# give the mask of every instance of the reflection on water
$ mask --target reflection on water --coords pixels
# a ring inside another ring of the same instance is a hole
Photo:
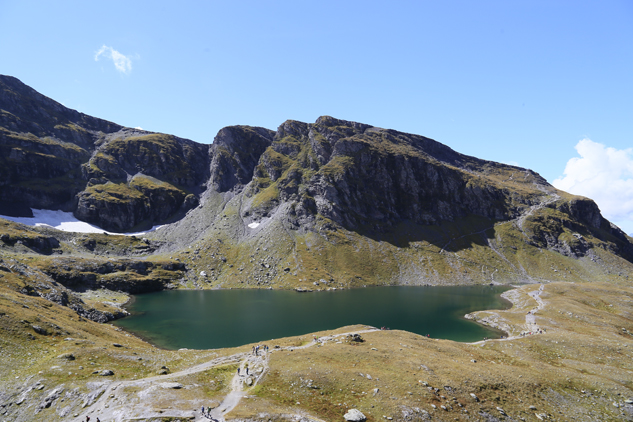
[[[488,337],[498,337],[499,333],[464,319],[464,314],[478,310],[508,308],[510,304],[498,296],[508,287],[492,286],[400,287],[374,287],[341,291],[300,293],[291,291],[255,290],[188,290],[166,291],[136,296],[129,309],[134,314],[115,323],[145,338],[158,346],[171,349],[183,348],[200,349],[231,347],[249,343],[302,334],[356,324],[361,324],[409,331],[418,334],[464,342],[476,341]]]

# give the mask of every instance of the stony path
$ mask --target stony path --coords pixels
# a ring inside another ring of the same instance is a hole
[[[536,323],[535,315],[536,311],[541,310],[545,305],[543,301],[540,296],[544,289],[544,285],[542,283],[538,290],[533,291],[528,294],[537,302],[537,307],[528,312],[526,316],[526,325],[527,332],[537,332],[541,329]]]
[[[361,334],[380,330],[373,328],[369,329],[325,336],[301,346],[294,347],[290,346],[277,349],[269,349],[268,352],[260,351],[257,356],[252,353],[240,353],[211,360],[184,370],[165,375],[154,376],[138,380],[116,381],[109,384],[97,400],[73,420],[77,422],[84,422],[89,415],[93,422],[98,417],[103,421],[119,421],[142,418],[162,417],[183,418],[198,421],[208,421],[225,422],[225,415],[235,408],[239,403],[244,395],[246,389],[256,386],[269,369],[268,362],[272,353],[283,350],[304,349],[329,341],[335,341],[339,338],[352,334]],[[147,388],[160,385],[187,375],[205,371],[216,366],[231,364],[239,363],[240,372],[236,373],[231,381],[231,391],[227,394],[219,405],[212,409],[208,415],[203,415],[200,409],[193,411],[183,411],[175,409],[159,413],[153,408],[151,403],[142,402],[137,405],[127,406],[123,404],[114,403],[111,396],[115,395],[116,390],[128,387]],[[319,419],[307,418],[314,421],[319,422]]]
[[[478,345],[483,344],[487,341],[507,341],[521,338],[526,335],[539,333],[541,329],[537,324],[535,315],[537,311],[543,309],[546,303],[539,297],[544,290],[544,286],[542,283],[538,289],[530,292],[527,294],[536,301],[537,305],[526,314],[525,325],[524,324],[525,330],[519,336],[510,336],[500,339],[484,340],[471,343],[469,344]]]
[[[541,209],[554,202],[561,198],[557,193],[550,192],[537,186],[538,189],[547,194],[552,195],[537,204],[532,206],[521,215],[515,219],[517,226],[524,236],[529,237],[525,232],[523,228],[524,223],[526,219],[536,211]]]
[[[219,406],[211,410],[210,417],[195,420],[208,420],[221,422],[225,422],[224,415],[228,413],[236,407],[239,403],[244,394],[244,383],[249,388],[254,387],[269,370],[268,362],[272,353],[283,350],[295,350],[308,348],[329,341],[335,341],[337,338],[346,336],[350,334],[362,334],[380,330],[376,329],[369,329],[321,337],[305,345],[295,347],[291,346],[275,349],[269,349],[268,352],[260,351],[258,355],[249,354],[245,359],[241,361],[239,374],[235,375],[231,383],[232,388],[230,392]],[[247,376],[246,370],[247,366],[250,370]],[[310,420],[318,421],[317,419],[309,418]]]

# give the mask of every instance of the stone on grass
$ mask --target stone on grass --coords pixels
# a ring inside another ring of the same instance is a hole
[[[58,359],[64,359],[70,361],[75,360],[75,356],[71,353],[65,353],[58,356]]]
[[[366,420],[366,418],[364,414],[358,410],[356,409],[351,409],[344,415],[344,419],[347,421],[356,422],[361,422]]]
[[[113,376],[114,374],[114,372],[112,370],[106,369],[99,372],[100,377],[101,376]]]
[[[48,331],[40,326],[36,325],[32,325],[33,330],[37,333],[41,335],[48,335]]]
[[[183,385],[179,383],[175,382],[164,382],[160,384],[161,388],[168,389],[179,389],[183,388]]]

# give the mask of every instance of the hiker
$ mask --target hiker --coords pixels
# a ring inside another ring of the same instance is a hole
[[[238,377],[240,374],[240,366],[239,368],[238,366],[237,371]]]
[[[203,405],[201,408],[201,412],[204,416],[205,412],[205,409]]]

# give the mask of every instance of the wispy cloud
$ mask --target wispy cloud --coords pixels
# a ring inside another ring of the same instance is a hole
[[[553,185],[560,189],[574,194],[588,197],[596,201],[604,216],[615,223],[629,226],[633,224],[633,148],[619,150],[588,139],[580,140],[575,148],[580,157],[571,158],[568,162],[564,171],[564,175],[553,181]]]
[[[116,50],[108,46],[104,45],[96,52],[94,57],[95,61],[99,61],[101,57],[112,60],[116,69],[120,72],[124,74],[129,74],[132,69],[132,62],[131,57],[122,54]]]

